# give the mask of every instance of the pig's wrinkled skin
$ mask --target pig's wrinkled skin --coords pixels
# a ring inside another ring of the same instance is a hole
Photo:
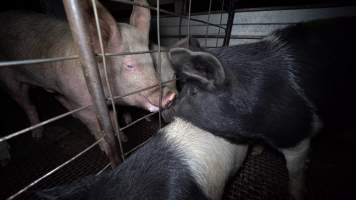
[[[0,68],[0,81],[9,93],[25,111],[32,125],[39,123],[38,115],[35,107],[30,101],[28,93],[30,87],[40,87],[55,94],[57,99],[70,111],[82,106],[89,105],[93,103],[87,88],[79,60],[68,60],[65,61]],[[17,60],[59,57],[78,55],[76,47],[72,40],[71,32],[67,23],[41,14],[27,13],[15,11],[0,14],[0,23],[2,27],[0,31],[0,60]],[[148,51],[148,40],[150,17],[150,11],[142,7],[134,7],[130,20],[130,24],[118,24],[106,9],[97,2],[105,49],[106,52],[113,53],[143,51]],[[107,57],[108,69],[108,74],[114,96],[123,95],[159,83],[155,72],[150,54],[139,54],[135,55]],[[158,87],[120,99],[118,103],[140,107],[153,112],[158,110],[160,92]],[[93,106],[76,113],[75,116],[81,120],[98,139],[101,135]],[[89,17],[89,26],[92,37],[92,42],[97,54],[99,49],[92,9],[86,11]],[[162,102],[163,107],[173,100],[176,94],[164,87]],[[41,129],[36,129],[32,132],[34,137],[41,137]],[[100,75],[103,81],[103,66],[98,58]],[[106,143],[102,143],[101,148],[107,152],[108,148]],[[108,95],[106,85],[103,83],[106,96]],[[146,0],[141,0],[137,3],[147,4]]]

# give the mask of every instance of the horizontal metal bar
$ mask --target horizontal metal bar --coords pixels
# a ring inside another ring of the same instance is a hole
[[[87,105],[62,114],[44,121],[40,123],[21,130],[16,132],[0,138],[0,142],[2,142],[10,139],[17,136],[24,134],[24,133],[32,130],[45,125],[54,121],[58,120],[74,113],[78,112],[87,108],[92,105]],[[120,96],[113,97],[114,101],[115,100],[137,93],[159,86],[157,83],[156,85],[141,89],[141,90],[136,91]],[[162,82],[162,84],[166,84],[170,82],[177,80],[175,79],[173,80]]]
[[[112,56],[119,56],[130,55],[139,54],[154,53],[158,52],[158,50],[151,50],[147,51],[142,51],[130,52],[114,53],[106,53],[103,55],[111,57]],[[163,50],[162,48],[161,52],[168,52],[168,50]],[[98,56],[102,56],[102,54],[97,54]]]
[[[247,23],[243,22],[243,23],[238,22],[240,23],[236,23],[232,24],[235,26],[246,25],[257,25],[255,26],[264,25],[293,25],[298,23],[294,22],[294,23],[292,22],[270,22],[272,23],[266,22],[258,23],[254,22],[250,23],[246,22]]]
[[[262,36],[256,35],[231,35],[231,39],[262,39],[266,36],[260,35]],[[212,39],[222,38],[223,40],[224,36],[225,35],[220,35],[212,34],[207,36],[203,35],[192,35],[193,38],[201,38],[203,39],[207,37],[208,38],[214,38]],[[176,35],[163,35],[160,37],[165,38],[177,38],[180,36]]]
[[[126,0],[112,0],[110,1],[125,3],[123,4],[128,4],[138,6],[144,7],[153,10],[157,11],[157,8],[155,7],[143,5],[133,2]],[[225,30],[225,27],[211,23],[210,23],[206,21],[193,18],[190,18],[191,21],[194,21],[207,24],[211,26],[214,26]],[[178,17],[182,17],[183,18],[188,19],[188,16],[182,16],[177,14],[173,12],[168,11],[163,9],[160,9],[159,12],[170,15]]]
[[[349,6],[355,6],[356,4],[352,2],[342,2],[340,3],[333,3],[323,4],[319,4],[311,5],[313,4],[307,5],[288,6],[281,6],[267,7],[249,8],[243,8],[237,9],[234,11],[238,13],[247,12],[266,11],[272,11],[279,10],[277,11],[285,10],[289,10],[308,9],[327,8],[333,8]]]
[[[110,161],[108,164],[104,166],[104,168],[100,170],[100,171],[96,173],[96,177],[97,176],[101,174],[112,165],[111,164]]]
[[[68,112],[65,113],[49,119],[32,126],[29,127],[16,132],[8,135],[1,138],[0,137],[0,142],[2,142],[12,138],[20,135],[24,133],[32,130],[45,125],[52,122],[60,119],[72,114],[76,112],[78,112],[87,108],[92,105],[86,105]]]
[[[27,186],[20,190],[16,193],[7,198],[7,200],[11,200],[15,198],[29,189],[35,185],[42,180],[46,178],[54,173],[67,165],[72,162],[79,157],[90,150],[100,142],[103,140],[103,137],[102,137],[99,139],[91,145],[82,151],[65,162],[55,168],[42,176],[29,184]]]
[[[128,93],[124,95],[116,96],[113,97],[114,100],[117,100],[131,95],[147,90],[157,87],[159,87],[159,84],[158,84],[151,86],[138,90]],[[162,82],[161,81],[162,85],[165,85],[176,80],[179,80],[177,79],[173,79],[168,81]],[[110,100],[109,98],[108,100]]]
[[[55,62],[67,60],[74,60],[79,58],[79,56],[75,55],[72,56],[64,57],[49,58],[37,59],[32,59],[17,61],[0,61],[0,67],[7,66],[20,65],[35,64],[51,62]]]
[[[79,56],[77,55],[72,55],[74,56],[61,57],[51,58],[35,59],[31,59],[15,61],[0,61],[0,67],[10,66],[21,65],[37,64],[44,63],[56,62],[60,61],[71,60],[79,59]],[[153,53],[158,52],[158,50],[152,50],[148,51],[140,51],[132,52],[112,53],[105,53],[105,56],[120,56],[136,54],[140,54]],[[169,50],[161,50],[161,52],[166,52]],[[102,54],[98,54],[95,56],[102,56]]]
[[[141,121],[145,119],[158,113],[159,113],[158,111],[156,112],[154,112],[146,115],[136,120],[125,126],[121,128],[120,127],[120,132],[128,128]]]

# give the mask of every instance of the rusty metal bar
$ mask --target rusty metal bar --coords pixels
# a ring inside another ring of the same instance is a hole
[[[117,119],[117,115],[115,103],[113,99],[112,88],[110,84],[109,78],[108,76],[106,59],[103,41],[102,38],[101,29],[99,21],[98,12],[97,14],[96,0],[91,0],[93,8],[97,31],[99,40],[101,55],[103,63],[104,74],[105,78],[106,87],[108,88],[108,93],[112,107],[113,110],[112,110],[113,126],[115,133],[118,137],[121,159],[125,160],[124,154],[123,151],[123,147],[121,139],[119,132],[119,124]]]
[[[73,0],[63,0],[67,16],[74,40],[79,50],[80,61],[89,91],[91,95],[94,105],[95,110],[97,115],[97,119],[100,127],[102,129],[107,146],[105,146],[105,151],[108,156],[111,163],[112,167],[117,166],[120,162],[117,152],[115,137],[113,133],[113,129],[110,118],[108,108],[106,104],[105,97],[100,79],[99,73],[93,47],[91,43],[89,32],[88,21],[88,17],[84,13],[84,9],[89,9],[89,1]]]

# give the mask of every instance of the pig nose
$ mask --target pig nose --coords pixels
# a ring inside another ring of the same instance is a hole
[[[162,105],[163,107],[167,107],[172,103],[176,96],[176,92],[172,91],[168,91],[165,96],[163,100],[162,101]]]

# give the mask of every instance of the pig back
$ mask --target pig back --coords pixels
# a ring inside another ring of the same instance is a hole
[[[0,55],[2,55],[0,59],[8,61],[45,58],[63,57],[77,54],[73,44],[70,30],[66,22],[41,14],[31,12],[19,11],[10,11],[0,14],[0,22],[2,25],[2,29],[0,29]],[[61,84],[70,81],[68,75],[82,73],[78,61],[60,61],[48,63],[25,65],[21,66],[3,67],[0,71],[0,76],[12,76],[21,81],[26,83],[62,93],[60,90],[65,90]],[[82,75],[78,75],[77,78],[83,78]]]

